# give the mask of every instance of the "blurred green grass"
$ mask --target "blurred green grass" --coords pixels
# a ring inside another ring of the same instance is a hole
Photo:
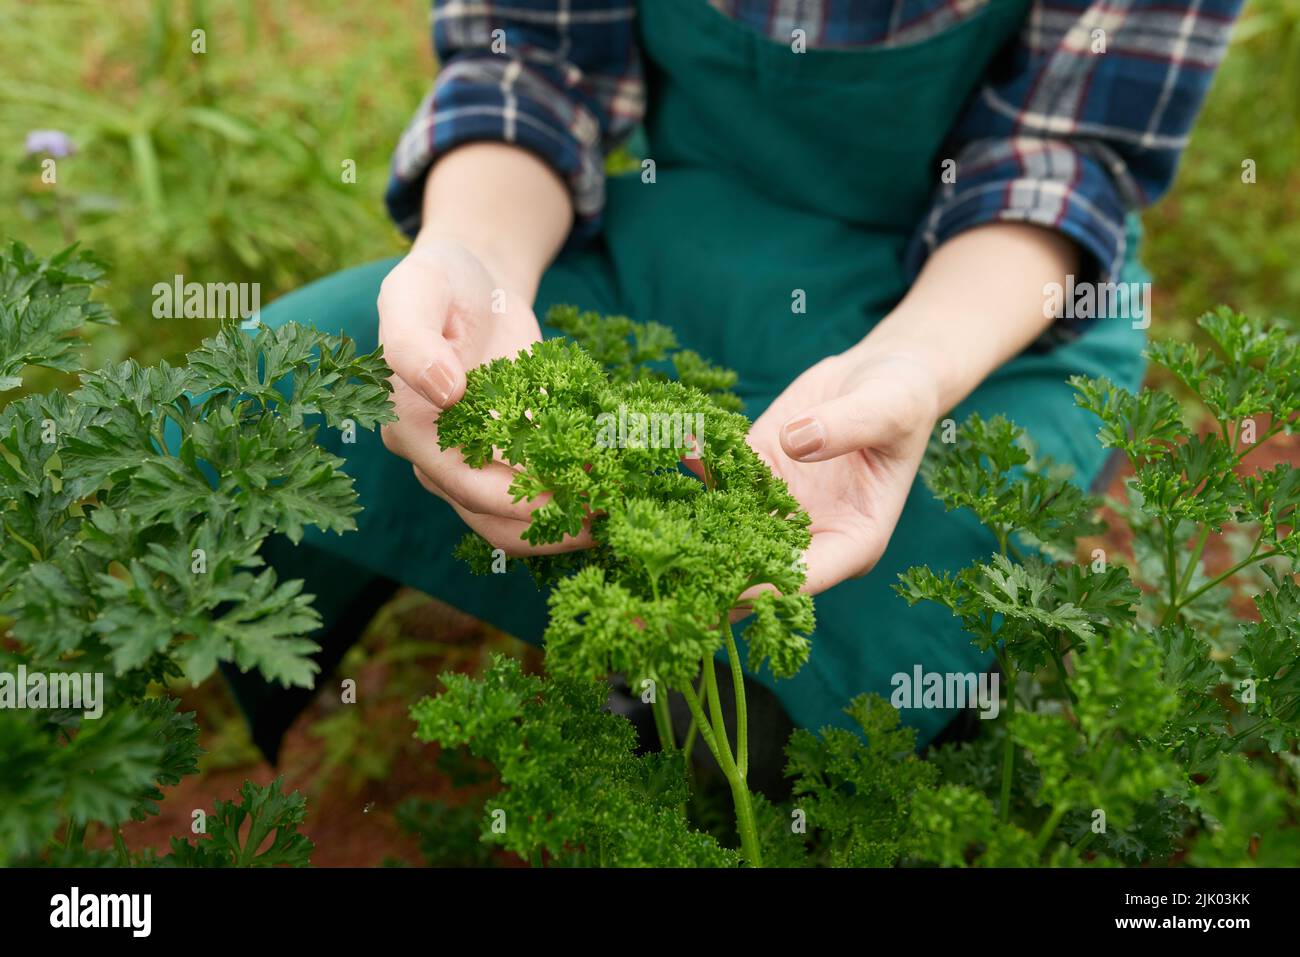
[[[400,250],[403,243],[382,210],[392,144],[426,90],[433,71],[427,34],[428,10],[423,0],[365,4],[334,0],[117,0],[112,4],[67,0],[21,4],[4,0],[0,19],[0,200],[8,211],[5,230],[45,253],[62,245],[66,230],[50,212],[33,163],[22,160],[24,135],[32,129],[59,129],[71,135],[78,152],[57,164],[57,192],[76,238],[113,265],[107,299],[123,325],[95,339],[98,360],[131,354],[150,361],[182,352],[213,331],[212,322],[152,317],[152,285],[180,273],[188,280],[260,282],[262,303],[323,274]],[[192,30],[205,30],[206,53],[192,53]],[[344,182],[344,162],[355,162],[355,183]]]
[[[1152,334],[1188,336],[1195,318],[1221,302],[1265,320],[1300,321],[1300,0],[1250,0],[1182,161],[1173,191],[1144,215],[1147,239],[1143,257],[1153,273],[1156,322]],[[1242,163],[1255,160],[1257,183],[1242,183]]]
[[[200,281],[260,282],[262,303],[328,272],[401,250],[402,241],[383,213],[382,198],[392,146],[434,74],[428,47],[428,0],[363,5],[337,0],[117,0],[110,6],[88,0],[4,1],[0,17],[0,200],[11,213],[5,229],[45,253],[59,247],[70,232],[114,266],[107,298],[123,325],[96,336],[94,361],[133,355],[147,361],[178,354],[212,331],[210,322],[152,317],[152,285],[178,274]],[[1300,0],[1251,0],[1170,196],[1145,217],[1149,234],[1145,256],[1156,278],[1156,333],[1189,334],[1194,317],[1222,301],[1267,318],[1296,315],[1300,282]],[[25,133],[53,127],[73,136],[78,154],[59,162],[57,190],[42,188],[33,163],[22,158]],[[1258,183],[1241,183],[1241,162],[1249,157],[1257,163]],[[192,30],[205,30],[207,53],[191,52]],[[356,162],[356,184],[342,182],[343,161]],[[61,201],[63,224],[49,209]]]

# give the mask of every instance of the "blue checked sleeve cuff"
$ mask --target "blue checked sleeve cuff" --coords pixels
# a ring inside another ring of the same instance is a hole
[[[392,172],[385,199],[391,217],[405,234],[413,237],[420,228],[425,177],[436,159],[457,146],[478,140],[512,143],[537,155],[559,173],[570,187],[575,209],[575,226],[569,242],[581,242],[598,231],[604,196],[602,133],[599,123],[581,102],[557,90],[546,78],[521,61],[497,56],[457,56],[443,66],[433,90],[425,97],[399,141],[393,159]]]
[[[991,222],[1023,222],[1049,227],[1075,240],[1084,254],[1078,281],[1105,282],[1117,277],[1128,255],[1124,203],[1115,182],[1124,180],[1123,165],[1117,158],[1108,163],[1105,148],[1070,143],[1054,139],[1020,138],[974,141],[958,157],[954,182],[942,184],[911,242],[906,261],[909,278],[915,278],[929,255],[943,242],[965,230]],[[1034,347],[1045,347],[1076,337],[1086,326],[1087,320],[1059,319]]]

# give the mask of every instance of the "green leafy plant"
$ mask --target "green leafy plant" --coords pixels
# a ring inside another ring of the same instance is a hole
[[[1006,864],[1009,846],[1033,848],[1028,860],[1061,864],[1162,862],[1187,853],[1197,863],[1267,863],[1294,846],[1298,810],[1292,756],[1300,729],[1300,593],[1293,577],[1299,540],[1292,533],[1300,479],[1290,463],[1249,471],[1244,460],[1267,439],[1293,430],[1300,405],[1300,358],[1295,337],[1221,308],[1199,320],[1215,347],[1208,352],[1184,343],[1156,343],[1149,356],[1200,397],[1208,429],[1198,431],[1166,391],[1128,392],[1105,380],[1074,379],[1079,403],[1099,417],[1101,445],[1123,451],[1133,469],[1122,500],[1108,503],[1132,536],[1133,568],[1115,564],[1101,547],[1076,562],[1074,538],[1087,531],[1097,504],[1033,466],[1025,435],[1004,420],[967,420],[952,444],[934,443],[925,474],[934,493],[950,508],[969,508],[995,535],[1000,551],[954,575],[909,569],[897,589],[909,602],[936,601],[957,616],[977,646],[995,653],[1006,687],[1005,727],[997,731],[1001,771],[994,782],[977,765],[993,753],[947,762],[956,779],[942,791],[942,814],[921,810],[915,855],[939,863]],[[1245,530],[1248,543],[1217,572],[1206,567],[1207,543],[1231,529]],[[1254,584],[1255,620],[1237,618],[1226,600],[1239,584]]]
[[[480,681],[446,675],[447,693],[415,706],[419,736],[446,745],[467,744],[499,769],[508,819],[529,822],[484,835],[527,858],[555,860],[572,853],[589,863],[731,863],[737,858],[710,838],[686,830],[685,755],[700,737],[729,784],[744,862],[763,864],[763,833],[781,813],[748,789],[748,729],[741,653],[729,620],[741,594],[751,615],[741,632],[751,671],[766,666],[779,678],[794,674],[807,658],[814,619],[800,558],[809,541],[807,516],[745,441],[748,425],[730,388],[736,377],[681,349],[669,329],[560,307],[547,320],[577,341],[544,341],[513,359],[499,359],[470,373],[465,397],[439,419],[442,446],[458,446],[469,464],[480,467],[499,455],[517,470],[512,490],[517,500],[547,496],[524,536],[532,543],[555,542],[589,525],[596,546],[580,552],[521,560],[539,583],[550,586],[550,622],[545,634],[547,678],[524,677],[502,660]],[[630,724],[601,710],[607,691],[592,681],[621,672],[652,704],[662,753],[638,757]],[[460,552],[479,572],[490,573],[506,553],[471,535]],[[712,659],[725,654],[736,703],[735,728],[728,728]],[[683,736],[675,735],[667,705],[670,691],[682,693],[693,720]],[[824,743],[806,735],[796,741],[801,753],[853,750],[843,737],[829,731]],[[644,807],[649,780],[659,781],[655,810],[620,818],[620,809]],[[806,785],[829,806],[828,783]],[[850,827],[827,815],[831,831]],[[635,416],[646,416],[647,430],[638,433]],[[791,773],[802,779],[806,768],[795,761]]]
[[[481,681],[451,674],[445,677],[447,690],[436,698],[423,699],[413,710],[419,737],[449,746],[467,745],[473,754],[492,762],[504,787],[486,806],[486,830],[500,834],[502,846],[526,858],[615,866],[723,866],[735,859],[709,836],[692,831],[680,811],[686,788],[681,755],[674,750],[634,756],[635,734],[630,722],[601,710],[606,696],[598,684],[556,677],[546,681],[523,673],[514,659],[497,656]]]
[[[470,466],[481,467],[498,454],[518,469],[511,490],[517,500],[547,495],[524,535],[534,545],[559,541],[590,524],[597,546],[581,553],[523,561],[539,582],[551,583],[547,668],[557,678],[595,679],[615,670],[629,676],[636,688],[648,681],[662,747],[677,751],[668,715],[668,692],[683,692],[698,731],[731,785],[745,857],[756,864],[761,858],[747,778],[748,755],[741,659],[728,619],[738,595],[758,586],[771,586],[752,600],[756,615],[746,631],[751,669],[767,661],[775,674],[788,676],[806,659],[813,622],[811,600],[798,592],[804,576],[797,559],[809,540],[806,514],[744,441],[748,425],[729,389],[735,376],[714,368],[692,352],[679,351],[668,328],[556,309],[548,320],[589,347],[557,339],[543,342],[514,360],[500,359],[472,371],[465,397],[439,419],[442,447],[458,446]],[[734,746],[724,725],[712,658],[723,651],[731,665],[739,711]],[[479,569],[489,569],[492,553],[486,542],[473,536],[461,549]],[[699,479],[679,467],[686,455],[698,461]],[[651,364],[668,362],[675,367],[679,382]]]
[[[172,853],[157,862],[166,866],[220,868],[241,867],[307,866],[314,844],[296,830],[306,815],[306,801],[297,791],[287,795],[281,792],[281,783],[278,778],[267,787],[259,787],[248,781],[240,788],[240,802],[217,801],[213,815],[207,816],[205,836],[193,842],[176,838],[171,841]]]
[[[937,768],[914,757],[915,730],[900,725],[897,711],[886,701],[874,695],[860,695],[845,708],[858,727],[853,731],[828,727],[819,736],[798,728],[788,741],[786,774],[794,780],[792,803],[815,827],[812,861],[840,867],[876,867],[893,865],[906,849],[913,805],[919,793],[932,787],[937,779]]]
[[[737,596],[746,593],[748,665],[788,677],[806,658],[813,613],[790,555],[807,543],[806,520],[785,489],[744,447],[746,424],[726,391],[734,380],[695,356],[680,362],[667,329],[561,309],[549,319],[578,342],[553,341],[471,372],[465,399],[442,417],[439,435],[475,466],[499,457],[516,468],[515,499],[544,501],[524,538],[547,543],[590,526],[593,549],[523,562],[551,590],[545,676],[528,676],[499,659],[482,679],[444,675],[447,691],[415,706],[419,738],[466,746],[497,768],[500,790],[485,807],[483,837],[537,863],[1023,866],[1163,863],[1268,864],[1293,854],[1299,820],[1294,771],[1300,690],[1300,592],[1294,580],[1296,477],[1290,464],[1248,472],[1242,462],[1260,442],[1292,429],[1300,402],[1300,351],[1294,338],[1222,309],[1200,321],[1218,350],[1207,354],[1185,345],[1155,345],[1150,355],[1203,399],[1213,428],[1198,433],[1165,391],[1127,392],[1103,380],[1076,380],[1080,403],[1100,417],[1100,442],[1128,454],[1133,471],[1122,499],[1106,503],[1132,534],[1132,569],[1097,548],[1102,501],[1081,491],[1067,471],[1038,456],[1025,433],[1006,419],[970,417],[956,431],[936,434],[921,474],[948,509],[969,509],[989,531],[997,551],[954,574],[911,568],[896,587],[904,601],[940,603],[996,662],[1007,701],[974,741],[914,754],[914,737],[886,702],[864,695],[847,708],[860,730],[796,731],[786,749],[793,796],[777,805],[745,786],[747,735],[740,654],[729,624]],[[600,423],[618,408],[704,414],[694,478],[678,466],[683,451],[600,442]],[[699,834],[683,752],[700,733],[732,789],[740,854],[725,848],[725,829]],[[661,751],[638,755],[630,724],[605,710],[602,678],[614,671],[653,691]],[[723,653],[737,681],[734,729],[724,718],[711,659]],[[1242,582],[1256,585],[1256,621],[1226,612],[1223,593]],[[675,737],[662,691],[681,691],[694,718],[684,742]],[[461,553],[486,574],[506,551],[471,535]],[[1204,567],[1212,534],[1233,543],[1250,532],[1223,572]]]
[[[356,495],[339,459],[315,445],[316,418],[333,428],[347,419],[368,428],[391,417],[385,367],[379,353],[359,357],[350,342],[291,325],[247,335],[229,326],[191,353],[185,366],[140,367],[133,360],[82,373],[75,392],[20,395],[0,408],[0,521],[5,531],[0,553],[0,692],[9,691],[0,719],[0,862],[77,859],[91,824],[113,831],[120,863],[131,863],[118,826],[157,813],[162,789],[197,770],[199,730],[162,688],[175,678],[202,682],[224,661],[286,685],[310,686],[316,670],[310,633],[320,624],[300,581],[283,581],[258,558],[259,547],[275,531],[297,542],[307,524],[341,533],[355,527]],[[110,321],[91,295],[104,273],[96,259],[69,249],[45,261],[16,243],[0,255],[0,386],[13,394],[26,367],[38,364],[76,372],[75,348],[82,323]],[[177,855],[180,864],[302,863],[306,845],[289,832],[301,819],[302,800],[272,787],[244,789],[242,803],[221,805],[208,839]],[[54,676],[76,676],[87,698],[102,688],[100,701],[73,708],[12,700],[24,674],[53,686]],[[253,821],[247,843],[239,846],[236,834],[245,815]],[[257,857],[259,836],[276,831],[271,850]]]
[[[395,819],[402,830],[418,840],[420,852],[426,867],[487,867],[493,863],[492,850],[479,839],[479,814],[477,808],[469,804],[454,804],[417,798],[408,798],[395,809]],[[385,866],[401,866],[401,862],[390,859]]]

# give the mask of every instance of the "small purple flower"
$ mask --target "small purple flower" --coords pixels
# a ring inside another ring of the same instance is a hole
[[[75,153],[75,146],[69,135],[57,130],[33,130],[28,133],[25,140],[25,150],[28,155],[46,154],[56,158],[63,158]]]

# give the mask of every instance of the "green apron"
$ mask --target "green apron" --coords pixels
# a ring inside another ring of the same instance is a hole
[[[640,37],[650,83],[645,156],[654,161],[653,183],[636,174],[609,180],[603,241],[561,257],[544,277],[535,308],[540,318],[555,302],[666,323],[685,345],[738,372],[747,414],[756,418],[801,371],[860,340],[897,302],[908,287],[902,264],[908,241],[928,208],[945,139],[994,56],[1023,22],[1026,0],[993,0],[982,12],[934,39],[903,47],[795,52],[718,13],[704,0],[654,0],[640,3]],[[946,514],[918,481],[883,559],[870,575],[845,582],[816,599],[818,624],[808,665],[790,681],[759,674],[799,726],[846,725],[841,709],[855,695],[868,690],[888,696],[896,672],[982,672],[990,666],[947,613],[927,604],[909,608],[889,588],[912,564],[955,569],[994,550],[992,539],[963,514]],[[304,577],[330,622],[348,614],[379,579],[391,579],[425,591],[528,641],[538,642],[546,621],[545,600],[523,572],[475,578],[451,554],[465,527],[449,507],[416,484],[408,463],[384,451],[377,437],[363,433],[349,446],[322,432],[331,450],[347,459],[365,507],[357,532],[341,537],[310,533],[297,549],[277,541],[269,557],[288,577]],[[1082,339],[1047,353],[1022,355],[997,372],[952,415],[1003,413],[1028,429],[1044,452],[1075,467],[1080,483],[1091,482],[1104,463],[1092,420],[1075,406],[1066,378],[1072,374],[1105,375],[1133,389],[1141,382],[1143,334],[1122,317],[1098,321]],[[274,303],[263,314],[269,324],[292,320],[351,335],[364,350],[376,346],[375,295],[393,260],[333,275]],[[953,711],[904,710],[923,742],[937,734]],[[1146,279],[1132,255],[1138,239],[1132,222],[1125,281]],[[355,641],[355,622],[330,641]],[[791,309],[801,290],[807,311]],[[327,648],[327,665],[342,652]]]

